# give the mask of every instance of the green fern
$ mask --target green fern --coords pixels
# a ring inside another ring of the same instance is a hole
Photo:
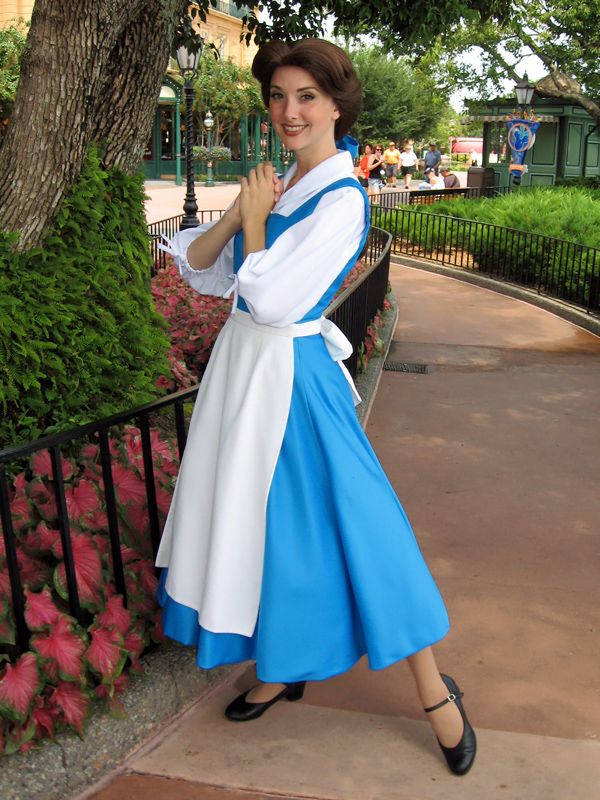
[[[146,229],[142,178],[103,169],[99,149],[92,148],[80,180],[63,203],[53,227],[42,246],[20,254],[11,249],[17,235],[0,232],[0,406],[3,412],[0,422],[0,448],[81,423],[152,400],[158,395],[154,382],[166,369],[167,340],[162,319],[155,312],[149,289],[151,260]]]

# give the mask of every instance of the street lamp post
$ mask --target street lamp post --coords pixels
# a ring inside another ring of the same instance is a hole
[[[523,78],[515,84],[515,92],[518,104],[521,109],[531,105],[533,94],[535,89],[534,85],[530,83],[526,72]]]
[[[176,55],[179,70],[184,79],[185,114],[186,165],[187,181],[186,194],[183,207],[184,215],[180,226],[181,230],[200,225],[197,215],[198,208],[196,200],[194,184],[194,159],[193,148],[194,140],[193,117],[193,100],[194,96],[193,81],[197,74],[204,41],[200,39],[200,43],[197,49],[191,51],[184,45],[177,48]]]
[[[214,119],[209,109],[203,121],[204,126],[207,132],[207,146],[208,150],[207,169],[207,179],[205,183],[205,187],[211,187],[215,185],[213,177],[212,146],[212,130],[214,123]]]

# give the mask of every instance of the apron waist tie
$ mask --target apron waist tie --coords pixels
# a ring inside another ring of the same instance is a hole
[[[270,335],[282,336],[288,338],[296,338],[320,334],[323,338],[330,356],[339,366],[350,387],[355,405],[361,403],[361,398],[357,391],[353,380],[343,361],[351,356],[353,350],[352,345],[341,329],[330,320],[324,317],[312,321],[297,323],[282,327],[277,327],[256,323],[249,313],[238,308],[234,316],[229,317],[233,323],[261,331]]]

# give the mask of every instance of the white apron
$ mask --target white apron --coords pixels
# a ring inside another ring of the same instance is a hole
[[[238,310],[228,320],[216,341],[207,369],[200,386],[189,428],[187,444],[156,561],[157,567],[168,567],[166,589],[170,597],[178,603],[197,610],[200,626],[215,633],[253,634],[258,616],[262,579],[268,494],[287,424],[294,378],[293,338],[321,334],[333,360],[338,362],[352,389],[355,403],[361,401],[342,359],[349,358],[353,348],[340,329],[327,319],[276,327],[255,323],[249,313]]]

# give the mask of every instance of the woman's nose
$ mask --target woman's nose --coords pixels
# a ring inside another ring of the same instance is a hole
[[[298,104],[296,98],[288,98],[285,105],[285,117],[290,120],[295,119],[298,115]]]

